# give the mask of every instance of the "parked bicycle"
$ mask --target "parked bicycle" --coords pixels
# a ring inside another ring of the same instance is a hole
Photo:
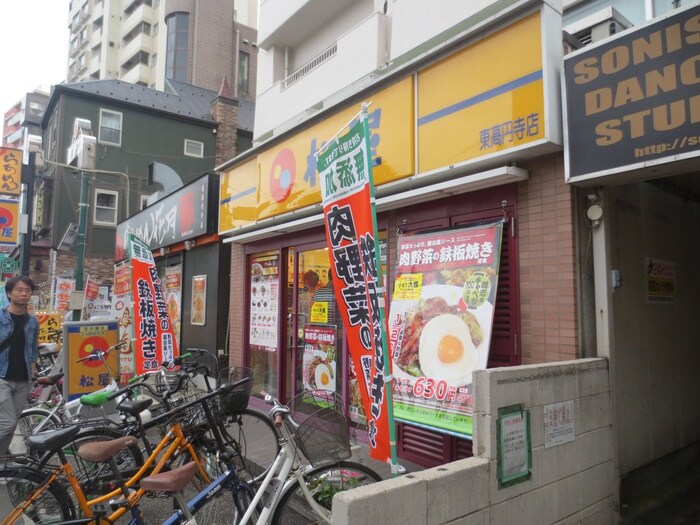
[[[66,480],[70,489],[75,495],[84,519],[77,521],[86,524],[94,521],[96,511],[106,523],[112,523],[131,511],[131,523],[139,525],[143,523],[138,503],[150,485],[148,480],[145,488],[138,485],[145,479],[156,477],[155,487],[158,485],[158,477],[186,439],[182,432],[180,421],[201,413],[210,424],[220,447],[220,459],[230,464],[226,471],[210,484],[209,495],[202,500],[201,507],[226,488],[231,492],[237,509],[246,509],[254,491],[239,478],[233,460],[237,453],[228,447],[218,432],[213,413],[213,407],[227,406],[233,397],[240,397],[240,386],[251,383],[247,377],[231,385],[223,385],[211,393],[172,409],[155,419],[172,421],[171,428],[135,475],[125,480],[113,458],[116,452],[134,444],[136,437],[127,436],[111,441],[90,443],[80,447],[78,453],[83,459],[98,464],[109,464],[117,486],[113,491],[88,500],[63,451],[65,445],[75,439],[79,429],[72,427],[33,435],[28,439],[31,447],[46,454],[58,454],[62,465],[47,472],[19,464],[9,464],[0,469],[0,525],[9,525],[27,518],[32,523],[45,524],[78,519],[78,512],[61,480]],[[192,460],[196,474],[206,479],[207,473],[198,456],[193,453]],[[106,503],[111,512],[105,510]]]
[[[381,477],[368,466],[349,460],[351,453],[347,420],[343,414],[341,398],[336,394],[329,392],[323,395],[299,394],[288,405],[284,405],[270,395],[265,396],[266,401],[273,405],[269,415],[279,430],[279,440],[281,448],[270,470],[256,489],[256,493],[246,513],[240,521],[241,525],[290,524],[331,523],[332,501],[336,493],[379,481]],[[262,498],[266,498],[261,511]]]

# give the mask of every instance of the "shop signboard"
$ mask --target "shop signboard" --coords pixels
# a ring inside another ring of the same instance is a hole
[[[19,200],[15,199],[0,199],[0,245],[14,246],[18,243],[19,225]],[[12,258],[6,258],[5,261],[12,261]],[[6,273],[3,268],[3,273]]]
[[[0,148],[0,194],[19,196],[21,188],[21,170],[23,162],[22,150],[11,148]]]
[[[220,185],[219,234],[229,233],[256,221],[276,216],[294,210],[317,204],[322,201],[320,171],[315,153],[325,145],[325,141],[352,119],[357,110],[354,106],[345,109],[281,142],[261,152],[252,160],[222,174]],[[371,95],[372,105],[368,111],[368,123],[370,130],[370,145],[375,181],[377,185],[407,177],[414,173],[413,138],[414,121],[413,110],[413,78],[407,78]]]
[[[112,375],[118,375],[119,355],[117,351],[110,351],[106,357],[106,364],[101,360],[78,361],[96,351],[105,351],[118,343],[118,326],[116,321],[81,321],[79,322],[67,322],[63,324],[64,332],[63,338],[66,349],[66,361],[63,368],[67,373],[67,379],[64,383],[64,397],[70,400],[105,387],[110,383]]]
[[[358,373],[367,422],[370,456],[378,460],[396,462],[395,448],[390,445],[393,440],[393,420],[390,414],[391,393],[386,383],[386,375],[389,370],[384,309],[384,301],[375,212],[373,208],[373,189],[370,136],[367,116],[363,107],[360,119],[319,154],[318,163],[324,209],[324,220],[335,295],[355,369]]]
[[[64,313],[56,312],[36,312],[36,316],[39,322],[39,333],[38,340],[40,344],[55,343],[61,343],[62,329]]]
[[[90,320],[95,310],[95,307],[99,296],[100,284],[89,276],[88,275],[85,287],[83,305],[81,315],[81,320]]]
[[[67,312],[69,309],[71,295],[75,287],[75,280],[71,278],[60,277],[56,277],[55,282],[55,291],[53,309],[58,311]]]
[[[473,395],[472,372],[486,367],[491,337],[499,269],[502,223],[416,235],[406,234],[399,237],[397,250],[398,268],[389,317],[389,334],[395,379],[393,383],[395,418],[461,437],[472,436]]]
[[[171,245],[207,233],[209,190],[209,176],[205,176],[191,183],[122,222],[117,225],[117,244],[115,254],[115,260],[120,260],[125,257],[124,246],[128,233],[133,232],[147,244],[151,250]]]
[[[127,249],[131,270],[131,286],[134,308],[133,306],[135,374],[141,374],[145,372],[160,369],[162,361],[170,361],[179,354],[168,312],[162,286],[151,251],[146,243],[133,233],[129,233],[127,239]]]
[[[700,52],[700,3],[687,8],[671,10],[668,15],[567,55],[564,61],[564,121],[566,133],[565,154],[566,179],[570,182],[580,182],[623,173],[630,179],[630,172],[637,172],[641,178],[652,169],[657,173],[667,164],[700,157],[700,95],[698,91],[698,56]]]

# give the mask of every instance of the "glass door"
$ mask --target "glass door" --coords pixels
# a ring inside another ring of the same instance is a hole
[[[342,395],[344,370],[342,345],[343,339],[342,325],[337,310],[332,284],[328,251],[323,242],[302,248],[289,248],[287,258],[289,265],[286,288],[289,293],[287,303],[287,353],[286,394],[288,399],[300,393],[321,393],[325,391],[332,391]]]

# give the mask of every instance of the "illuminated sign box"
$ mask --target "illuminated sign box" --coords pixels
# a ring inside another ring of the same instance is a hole
[[[566,176],[570,183],[623,172],[634,171],[697,157],[700,153],[700,95],[698,91],[700,60],[700,4],[688,9],[672,11],[670,15],[632,31],[626,31],[615,37],[567,56],[564,61],[565,100],[564,104]]]

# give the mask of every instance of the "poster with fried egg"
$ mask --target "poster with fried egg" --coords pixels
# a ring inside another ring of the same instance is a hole
[[[468,437],[472,435],[473,392],[472,375],[474,370],[486,368],[491,337],[500,257],[502,221],[494,224],[415,235],[400,235],[397,248],[398,266],[389,316],[389,341],[395,379],[393,383],[395,419],[419,424],[447,433]]]
[[[318,325],[306,324],[304,328],[303,382],[305,392],[317,396],[325,391],[336,392],[336,348],[337,328],[333,325]]]

